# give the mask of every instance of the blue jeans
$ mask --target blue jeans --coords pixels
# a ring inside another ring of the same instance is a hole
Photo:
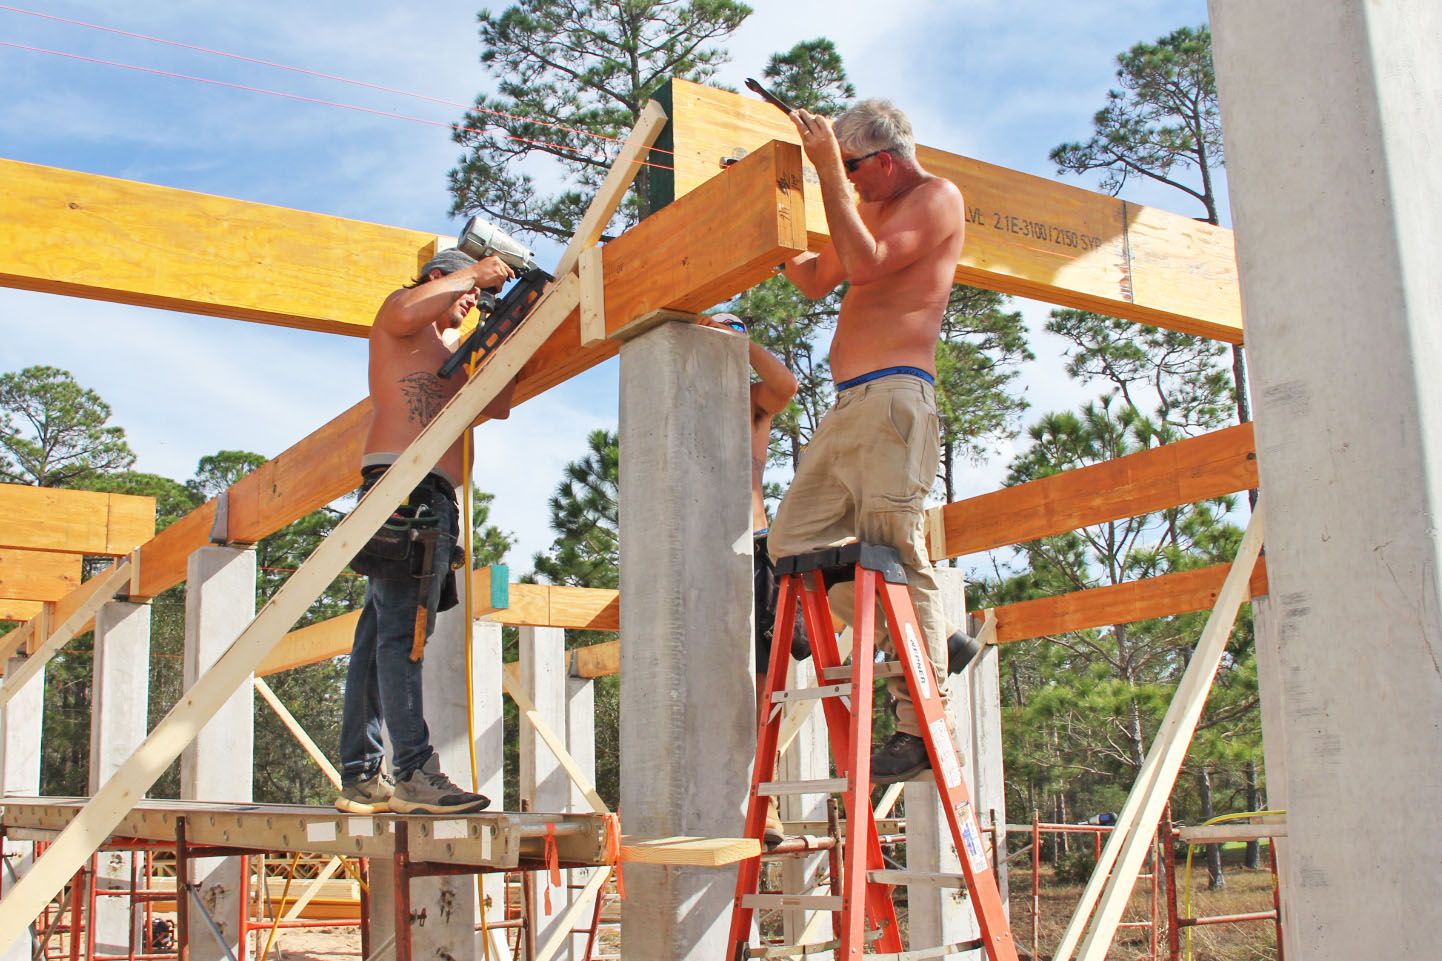
[[[386,725],[393,748],[391,775],[400,780],[425,763],[433,753],[423,709],[422,662],[410,660],[420,595],[419,577],[370,577],[364,608],[358,621],[347,674],[340,739],[341,775],[348,784],[374,775],[382,763],[381,723]],[[426,637],[434,630],[437,607],[457,532],[457,509],[454,499],[426,482],[411,495],[412,506],[424,499],[441,519],[429,592],[424,601],[427,610]]]

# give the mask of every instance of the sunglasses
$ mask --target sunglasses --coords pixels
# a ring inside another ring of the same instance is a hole
[[[722,325],[740,333],[748,333],[747,327],[745,323],[739,320],[726,320],[720,322]]]
[[[847,173],[853,173],[857,171],[862,163],[868,159],[883,153],[886,153],[893,148],[888,147],[873,151],[860,157],[843,159],[843,166]]]

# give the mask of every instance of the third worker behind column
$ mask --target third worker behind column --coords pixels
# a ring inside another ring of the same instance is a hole
[[[964,199],[955,184],[925,171],[917,162],[911,124],[889,100],[862,100],[834,121],[799,109],[791,113],[807,156],[817,170],[831,241],[819,254],[805,253],[777,267],[807,298],[818,299],[848,282],[830,352],[830,365],[836,381],[836,402],[815,431],[769,531],[772,558],[806,553],[854,539],[896,548],[906,569],[909,590],[937,679],[946,677],[948,626],[924,538],[924,501],[936,478],[939,458],[938,420],[934,396],[935,350],[964,237]],[[886,784],[913,778],[931,766],[904,678],[892,677],[887,687],[896,704],[897,731],[871,758],[872,781]],[[849,623],[855,602],[851,583],[830,590],[833,611]],[[890,642],[879,622],[877,644],[889,653]],[[848,181],[860,199],[854,203]]]

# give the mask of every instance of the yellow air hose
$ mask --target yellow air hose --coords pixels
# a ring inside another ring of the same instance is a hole
[[[1193,888],[1192,884],[1193,856],[1197,848],[1204,845],[1189,844],[1187,854],[1183,885],[1185,892],[1184,913],[1186,917],[1192,917],[1192,900]],[[1283,815],[1286,810],[1265,810],[1261,811],[1234,813],[1215,817],[1204,822],[1202,826],[1209,826],[1222,823],[1266,816]],[[1187,926],[1185,934],[1185,961],[1192,961],[1192,926]]]

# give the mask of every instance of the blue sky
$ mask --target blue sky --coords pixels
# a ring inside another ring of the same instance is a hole
[[[453,235],[444,177],[460,153],[441,127],[18,49],[15,44],[333,101],[445,123],[459,118],[462,108],[385,93],[27,15],[18,8],[359,80],[462,104],[496,83],[480,64],[473,2],[435,2],[425,5],[193,0],[130,3],[23,1],[0,5],[0,157]],[[762,0],[728,46],[733,58],[719,78],[732,86],[759,72],[770,54],[819,35],[834,39],[861,96],[889,96],[909,112],[921,143],[1047,177],[1056,176],[1045,155],[1058,142],[1085,138],[1112,82],[1118,51],[1206,19],[1204,0],[892,0],[884,4],[834,0]],[[186,480],[200,457],[220,449],[249,449],[272,457],[364,395],[365,343],[348,338],[0,289],[0,371],[45,363],[67,369],[111,404],[145,470]],[[549,541],[545,502],[565,462],[581,455],[590,429],[615,426],[617,370],[612,362],[520,407],[509,422],[478,430],[476,482],[497,495],[493,519],[520,539],[510,563],[520,573]],[[1093,392],[1066,380],[1055,341],[1039,331],[1048,307],[1017,301],[1032,327],[1037,362],[1023,376],[1032,413],[1073,406]],[[962,497],[998,487],[1012,450],[1004,445],[988,463],[966,468]],[[1128,190],[1127,197],[1197,216],[1181,195]],[[105,237],[95,237],[94,257],[105,258]],[[541,248],[542,263],[553,263],[558,251]]]

